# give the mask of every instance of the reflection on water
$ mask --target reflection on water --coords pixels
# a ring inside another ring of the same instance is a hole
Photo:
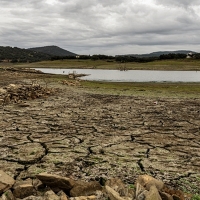
[[[126,71],[114,70],[110,70],[88,69],[62,69],[38,68],[36,69],[40,70],[45,73],[60,74],[67,74],[75,72],[78,74],[89,74],[89,76],[82,77],[81,79],[88,80],[102,81],[117,82],[200,82],[200,71],[167,71],[145,70],[132,70]]]

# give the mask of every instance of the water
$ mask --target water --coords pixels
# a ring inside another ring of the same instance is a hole
[[[67,75],[67,74],[75,72],[78,74],[88,74],[90,75],[86,76],[80,78],[84,80],[98,81],[119,82],[200,82],[200,71],[169,71],[147,70],[131,70],[125,71],[115,70],[111,70],[89,69],[61,69],[41,68],[36,68],[39,70],[45,73],[58,74],[63,74]]]

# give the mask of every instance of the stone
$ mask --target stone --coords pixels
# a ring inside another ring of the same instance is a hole
[[[4,99],[1,99],[0,97],[0,105],[4,103]]]
[[[94,195],[97,190],[102,190],[102,187],[99,182],[95,181],[89,182],[84,182],[78,181],[70,191],[70,196],[72,197],[83,196],[87,196]]]
[[[150,190],[151,186],[155,185],[158,190],[162,190],[164,186],[164,183],[163,182],[152,177],[148,175],[140,175],[137,179],[136,183],[137,182],[138,183],[148,190]]]
[[[136,200],[145,200],[146,196],[148,193],[148,192],[149,191],[146,190],[142,191],[137,197],[136,195]]]
[[[107,180],[105,184],[105,185],[110,187],[120,194],[120,196],[125,196],[133,198],[135,195],[135,193],[133,189],[129,188],[126,187],[124,183],[123,183],[121,179],[117,178],[114,178]]]
[[[68,199],[70,200],[97,200],[96,196],[92,195],[94,196],[86,196],[72,197]]]
[[[173,197],[169,194],[164,192],[160,192],[160,197],[161,195],[162,200],[173,200]]]
[[[66,194],[61,190],[62,191],[59,191],[57,195],[60,197],[60,200],[68,200],[68,198]]]
[[[36,192],[36,191],[32,184],[23,184],[18,186],[14,189],[13,194],[16,198],[20,198],[22,199],[35,194]]]
[[[35,176],[43,183],[52,188],[59,188],[59,189],[64,191],[68,191],[72,189],[75,183],[75,181],[69,178],[63,177],[56,175],[49,174],[45,173],[41,173]]]
[[[48,191],[44,194],[44,198],[42,199],[47,200],[60,200],[60,198],[51,190],[49,191]]]
[[[116,192],[120,193],[121,190],[122,192],[122,193],[126,193],[124,192],[123,191],[125,190],[125,186],[123,182],[122,183],[121,179],[117,178],[112,178],[114,179],[110,179],[106,181],[105,186],[108,186],[115,190]],[[124,196],[126,195],[122,194],[120,194]]]
[[[45,199],[41,196],[34,196],[32,195],[30,196],[22,199],[25,200],[43,200]]]
[[[162,200],[159,194],[158,190],[155,185],[153,185],[149,188],[151,189],[146,193],[146,196],[145,200]]]
[[[110,200],[124,200],[124,198],[120,197],[119,193],[115,191],[115,190],[108,186],[105,186],[105,189],[107,193]]]
[[[15,180],[4,172],[5,171],[0,170],[0,194],[1,194],[9,189],[14,185],[15,181]]]
[[[175,194],[171,197],[173,197],[173,200],[184,200],[184,199]]]
[[[18,84],[20,85],[11,84],[4,88],[0,88],[0,95],[2,98],[0,99],[4,99],[4,104],[7,104],[11,102],[17,103],[21,101],[22,100],[27,100],[34,99],[42,97],[44,97],[53,93],[53,90],[46,87],[43,87],[37,84],[31,84],[33,85],[28,84],[24,85]]]
[[[46,185],[43,183],[38,179],[34,179],[33,181],[33,185],[37,190],[41,190],[45,189]]]
[[[5,89],[1,88],[0,89],[0,94],[5,94],[7,91]]]
[[[163,189],[163,193],[164,192],[172,196],[174,198],[172,199],[180,200],[184,200],[185,198],[184,197],[184,193],[182,191],[178,190],[171,189],[165,186]]]
[[[17,85],[15,84],[10,84],[9,83],[8,88],[17,88]]]
[[[140,197],[141,200],[143,195],[144,196],[143,192],[146,191],[144,187],[139,183],[136,183],[136,195],[135,193],[136,198],[139,197],[140,194],[142,194]]]
[[[16,180],[15,184],[13,185],[13,189],[16,189],[18,186],[26,184],[32,185],[33,181],[33,180],[29,178],[25,180]]]
[[[12,190],[7,190],[4,194],[3,192],[2,199],[3,200],[15,200],[15,198],[12,192],[10,191]]]

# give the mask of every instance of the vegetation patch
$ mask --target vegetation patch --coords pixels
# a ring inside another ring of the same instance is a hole
[[[21,66],[35,68],[52,68],[73,69],[113,69],[118,70],[122,69],[129,70],[196,70],[200,71],[200,60],[196,59],[189,59],[167,60],[158,60],[150,62],[145,63],[131,62],[120,62],[118,61],[108,62],[108,60],[95,60],[89,59],[85,60],[77,59],[62,59],[64,60],[59,60],[49,61],[51,60],[32,63],[16,64],[16,66]]]
[[[81,84],[84,88],[86,90],[89,92],[95,93],[108,94],[124,96],[140,96],[159,97],[164,97],[175,98],[184,97],[191,98],[199,97],[200,93],[200,83],[126,83],[106,82],[84,81],[85,82],[81,82]]]

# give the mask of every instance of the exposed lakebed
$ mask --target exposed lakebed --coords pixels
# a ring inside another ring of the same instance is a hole
[[[0,168],[13,177],[18,180],[32,177],[41,172],[48,172],[66,176],[71,176],[78,179],[89,180],[118,176],[128,183],[133,183],[139,174],[148,173],[172,185],[178,185],[182,188],[186,187],[191,192],[198,191],[191,189],[192,185],[188,185],[188,181],[194,183],[193,187],[198,188],[200,173],[199,175],[200,159],[199,124],[200,120],[200,103],[199,99],[173,99],[130,97],[112,95],[90,94],[81,92],[77,89],[62,86],[62,90],[57,90],[58,93],[45,99],[38,99],[26,101],[25,105],[21,104],[9,104],[1,107],[1,124],[0,137],[1,143],[0,150]]]
[[[20,103],[10,103],[0,107],[0,139],[1,143],[0,148],[0,168],[13,177],[18,180],[23,180],[27,178],[33,178],[37,174],[41,172],[47,172],[69,177],[70,176],[75,179],[90,180],[112,177],[119,177],[127,183],[133,183],[138,175],[146,173],[158,178],[169,184],[194,193],[199,193],[200,177],[200,141],[199,137],[200,129],[200,98],[157,98],[133,96],[126,96],[95,94],[86,93],[83,89],[76,87],[69,87],[60,83],[55,81],[50,83],[47,87],[51,87],[56,89],[57,93],[43,98],[38,98]],[[20,73],[5,71],[4,78],[10,73],[9,82],[13,83],[13,76],[19,77]],[[28,78],[35,77],[35,74],[27,74]],[[32,83],[31,80],[23,80],[23,81]],[[45,88],[47,85],[41,83]]]

